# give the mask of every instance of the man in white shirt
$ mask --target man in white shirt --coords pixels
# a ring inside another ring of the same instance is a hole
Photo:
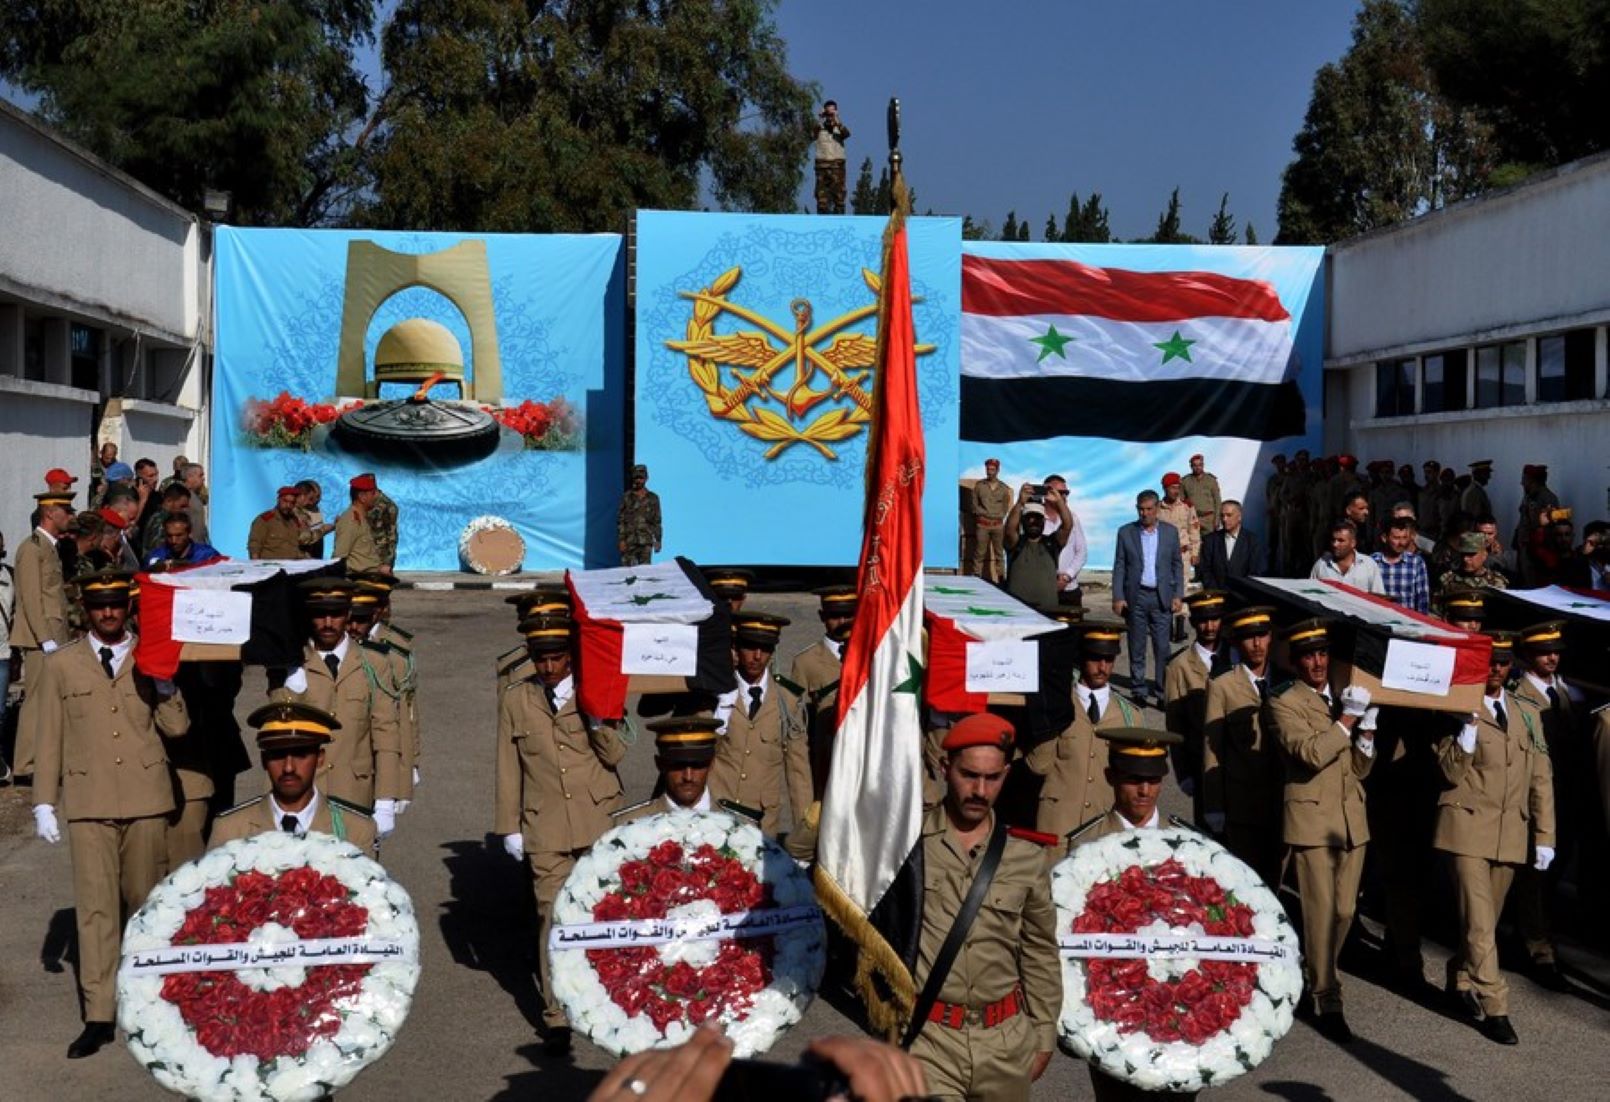
[[[1057,583],[1059,603],[1070,604],[1081,604],[1081,592],[1078,579],[1088,557],[1088,543],[1078,515],[1073,509],[1066,479],[1056,474],[1044,478],[1044,485],[1056,491],[1065,507],[1068,518],[1068,534],[1057,559]],[[1046,517],[1045,534],[1051,537],[1063,524],[1060,514],[1054,516],[1049,510]]]
[[[1384,596],[1385,591],[1378,567],[1372,558],[1357,554],[1358,529],[1350,520],[1339,520],[1330,527],[1330,549],[1315,562],[1310,575],[1311,579],[1339,581],[1361,591]]]

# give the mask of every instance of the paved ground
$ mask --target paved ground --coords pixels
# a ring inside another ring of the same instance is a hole
[[[343,1098],[399,1102],[419,1098],[582,1098],[612,1061],[584,1043],[569,1061],[546,1061],[534,1034],[538,1000],[530,972],[532,909],[516,863],[486,844],[491,823],[493,711],[491,661],[517,640],[502,592],[404,592],[397,596],[398,621],[416,631],[420,646],[427,753],[419,799],[385,849],[385,863],[413,895],[423,931],[424,974],[412,1017],[392,1054],[361,1077]],[[1360,1039],[1348,1049],[1331,1045],[1299,1023],[1262,1068],[1210,1096],[1227,1100],[1273,1097],[1303,1102],[1327,1099],[1602,1099],[1610,1076],[1610,987],[1604,960],[1575,953],[1570,962],[1587,981],[1575,997],[1548,993],[1513,975],[1513,1019],[1523,1041],[1518,1049],[1499,1048],[1434,1008],[1414,1005],[1354,974],[1347,979],[1349,1017]],[[73,981],[70,867],[66,846],[50,847],[32,839],[25,790],[0,788],[0,1097],[11,1099],[155,1099],[164,1095],[121,1048],[109,1048],[91,1060],[67,1062],[62,1052],[79,1027]],[[806,596],[760,594],[754,606],[794,617],[782,653],[791,654],[814,638],[814,602]],[[1060,1054],[1034,1094],[1043,1100],[1091,1097],[1085,1069]],[[773,1055],[790,1060],[810,1037],[852,1028],[823,1000]],[[651,746],[639,743],[623,767],[630,797],[646,794],[652,778]],[[1428,974],[1440,974],[1444,951],[1428,948]],[[1170,788],[1165,803],[1176,812],[1184,807],[1181,795]],[[261,684],[250,681],[242,704],[252,706]],[[242,778],[242,794],[256,791],[251,775]]]

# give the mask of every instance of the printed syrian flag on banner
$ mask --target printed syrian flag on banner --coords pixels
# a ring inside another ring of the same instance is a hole
[[[922,878],[921,819],[923,557],[922,516],[925,458],[916,376],[910,278],[904,217],[905,187],[897,181],[897,209],[887,231],[879,331],[880,353],[867,464],[863,540],[858,569],[859,611],[843,654],[836,734],[820,813],[816,876],[818,901],[861,951],[855,978],[872,1026],[894,1039],[912,1011],[917,996],[913,977],[921,928]]]
[[[1304,433],[1307,412],[1295,378],[1293,320],[1270,283],[1205,272],[1143,272],[1097,267],[1065,259],[1004,259],[964,254],[962,260],[961,437],[969,441],[1005,443],[1073,435],[1149,443],[1193,436],[1272,440]]]

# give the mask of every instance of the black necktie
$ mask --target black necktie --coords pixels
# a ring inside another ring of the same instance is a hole
[[[1269,690],[1266,678],[1259,677],[1255,679],[1261,705],[1267,705],[1269,698]]]
[[[1330,718],[1334,721],[1338,720],[1341,716],[1342,708],[1339,699],[1333,699],[1328,696],[1324,696],[1330,714]]]
[[[1494,709],[1497,724],[1500,729],[1507,731],[1507,713],[1503,705],[1501,700],[1495,702]]]
[[[1558,710],[1562,708],[1562,703],[1560,695],[1556,688],[1551,685],[1546,690],[1547,695],[1551,709]],[[103,654],[107,652],[103,649]]]
[[[329,672],[332,679],[338,679],[338,672],[340,663],[340,659],[334,652],[323,655],[323,660]]]
[[[115,678],[115,673],[112,660],[114,652],[110,647],[102,646],[99,650],[100,661],[106,673],[109,678]]]
[[[295,815],[286,814],[282,816],[280,824],[282,830],[293,834],[297,832],[298,821]]]
[[[756,686],[749,689],[750,702],[747,714],[748,718],[752,720],[757,716],[762,706],[763,692],[760,687]]]
[[[1098,724],[1100,720],[1100,710],[1097,699],[1092,692],[1087,708],[1087,715],[1092,725]]]
[[[554,688],[550,686],[544,685],[543,690],[550,711],[557,716],[558,708],[556,693]]]

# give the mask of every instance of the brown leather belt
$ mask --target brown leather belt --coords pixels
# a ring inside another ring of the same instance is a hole
[[[1015,1016],[1023,1010],[1023,996],[1019,987],[1000,1000],[980,1008],[972,1008],[959,1004],[949,1004],[942,1001],[936,1002],[928,1016],[929,1021],[941,1024],[953,1029],[960,1029],[968,1026],[992,1028],[999,1025]]]

